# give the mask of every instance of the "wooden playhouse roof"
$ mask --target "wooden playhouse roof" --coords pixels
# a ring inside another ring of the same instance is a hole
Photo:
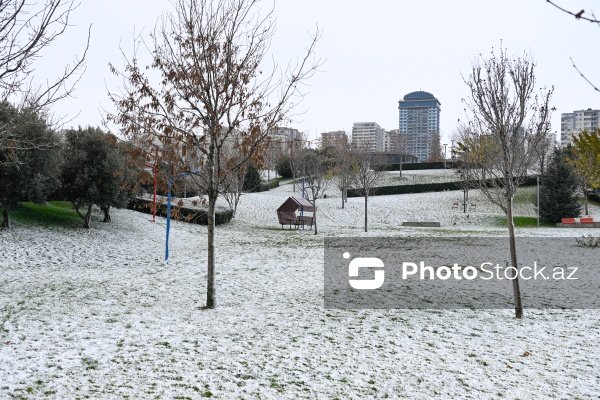
[[[307,199],[299,197],[293,196],[287,199],[276,211],[299,211],[314,212],[314,207]]]

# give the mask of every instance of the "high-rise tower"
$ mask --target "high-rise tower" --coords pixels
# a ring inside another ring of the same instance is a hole
[[[422,91],[417,91],[405,95],[403,99],[399,101],[399,134],[406,135],[405,140],[407,153],[418,156],[418,162],[425,162],[431,154],[431,146],[434,135],[439,134],[439,117],[441,109],[441,103],[430,93]]]

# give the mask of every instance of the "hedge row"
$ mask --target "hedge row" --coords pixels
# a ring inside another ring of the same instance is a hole
[[[444,169],[444,162],[435,162],[413,163],[402,163],[402,170],[408,171],[409,170],[417,170],[440,169]],[[384,164],[384,165],[377,166],[378,170],[391,171],[399,171],[400,167],[400,164]],[[446,169],[454,169],[454,162],[446,161]]]
[[[259,185],[254,192],[261,192],[268,191],[275,188],[279,187],[279,181],[277,180],[271,180],[273,181],[264,182]]]
[[[588,192],[588,199],[598,202],[600,202],[600,190],[594,190],[596,191],[592,191]]]
[[[173,219],[202,225],[208,225],[208,215],[207,210],[194,208],[178,207],[172,205],[172,211],[171,216]],[[148,200],[135,198],[128,203],[127,208],[133,210],[148,214],[152,214],[152,206],[153,202]],[[217,210],[215,213],[215,224],[219,225],[230,222],[233,216],[233,211],[229,210]],[[166,204],[160,203],[157,209],[156,216],[166,217],[167,214],[166,210],[167,206]]]
[[[172,196],[175,197],[183,198],[190,197],[195,197],[201,195],[198,190],[188,189],[185,192],[182,187],[172,191]],[[279,187],[279,181],[271,180],[273,181],[265,182],[261,183],[253,192],[261,192],[268,191],[275,188]],[[143,187],[147,193],[152,194],[152,187],[149,185],[144,185]],[[159,190],[158,189],[157,194],[163,196],[167,196],[167,192]]]
[[[461,190],[461,182],[443,182],[441,183],[415,184],[411,185],[405,185],[385,186],[374,188],[370,194],[371,196],[384,195],[407,194],[415,193],[436,192],[455,190]],[[359,189],[348,189],[347,194],[348,197],[362,197],[363,195]],[[520,186],[532,186],[536,185],[536,177],[528,177],[524,183]],[[473,182],[468,186],[475,187],[475,182]]]

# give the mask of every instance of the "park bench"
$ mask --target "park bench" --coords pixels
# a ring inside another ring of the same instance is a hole
[[[441,225],[439,221],[435,219],[427,218],[423,220],[412,218],[411,218],[403,222],[401,226],[421,227],[440,227]]]
[[[567,228],[600,228],[600,222],[596,221],[589,217],[583,217],[578,220],[575,218],[561,218],[561,222],[557,224],[558,227]]]

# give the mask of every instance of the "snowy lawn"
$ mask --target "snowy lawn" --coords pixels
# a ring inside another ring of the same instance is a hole
[[[477,212],[464,214],[451,208],[453,202],[462,200],[462,191],[370,198],[370,233],[362,233],[363,199],[353,197],[342,210],[340,197],[318,201],[319,236],[307,230],[280,230],[274,210],[292,193],[290,184],[276,190],[243,196],[236,220],[217,229],[218,310],[204,310],[206,269],[206,227],[182,223],[172,225],[170,265],[163,264],[165,221],[161,218],[153,225],[148,215],[126,210],[115,210],[112,224],[96,223],[92,230],[19,226],[0,234],[0,398],[110,399],[115,398],[341,398],[597,398],[600,391],[600,312],[595,310],[525,310],[525,320],[514,320],[514,310],[326,310],[323,305],[323,236],[409,236],[506,235],[506,228],[497,225],[498,211],[474,191],[469,202],[478,203]],[[517,230],[520,236],[577,236],[599,230],[584,229],[530,228]],[[411,228],[399,226],[403,220],[414,217],[431,217],[441,220],[442,228]],[[533,205],[524,198],[517,206],[516,214],[533,216]],[[594,218],[600,219],[600,207],[591,207]]]

